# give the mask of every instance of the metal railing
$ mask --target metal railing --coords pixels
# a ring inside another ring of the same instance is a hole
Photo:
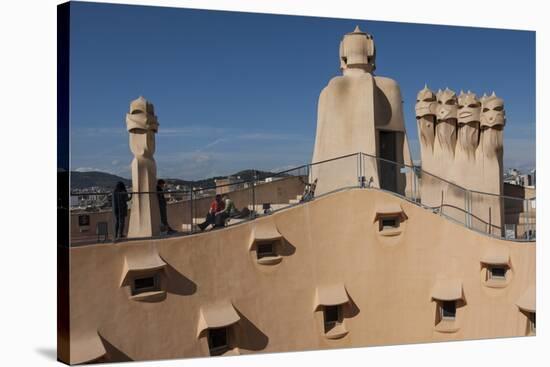
[[[366,154],[360,153],[362,158],[363,176],[378,174],[379,180],[371,187],[397,194],[407,200],[447,218],[477,232],[501,239],[519,241],[534,241],[536,237],[536,198],[527,199],[470,190],[423,170],[418,167],[395,162]]]
[[[305,165],[267,175],[253,171],[252,177],[219,185],[213,185],[185,190],[167,190],[162,192],[94,193],[71,193],[71,245],[128,240],[129,233],[130,240],[181,236],[233,225],[273,213],[334,192],[352,188],[376,189],[391,193],[477,232],[496,238],[518,241],[534,241],[536,237],[536,216],[535,199],[526,199],[492,194],[469,190],[422,170],[418,167],[400,163],[363,153],[356,153]],[[157,222],[144,225],[151,227],[149,232],[137,227],[143,224],[131,222],[128,210],[133,205],[159,213]],[[210,208],[215,200],[216,194],[226,195],[232,203],[233,210],[226,210],[218,215],[209,215]],[[163,210],[162,201],[167,202]],[[128,200],[120,200],[121,195]]]

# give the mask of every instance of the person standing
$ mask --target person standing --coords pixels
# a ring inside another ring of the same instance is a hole
[[[161,232],[166,232],[169,234],[176,232],[169,226],[167,218],[167,205],[164,193],[165,182],[162,178],[157,181],[157,188],[156,186],[159,208],[160,212],[161,226]]]
[[[113,208],[113,213],[115,217],[115,233],[116,238],[121,238],[125,237],[124,233],[124,229],[126,217],[128,212],[128,207],[127,203],[131,197],[127,192],[125,185],[122,181],[118,181],[113,192],[112,202]]]

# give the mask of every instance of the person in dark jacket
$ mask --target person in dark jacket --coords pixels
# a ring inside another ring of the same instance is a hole
[[[123,182],[118,181],[113,192],[113,211],[115,218],[115,237],[120,238],[125,237],[124,233],[124,229],[126,217],[128,212],[128,207],[127,203],[131,197],[127,192],[127,190]]]
[[[176,232],[169,226],[167,218],[167,207],[166,200],[164,196],[164,190],[165,182],[162,178],[157,181],[157,188],[156,186],[159,208],[160,212],[161,224],[161,232],[166,232],[169,234]]]

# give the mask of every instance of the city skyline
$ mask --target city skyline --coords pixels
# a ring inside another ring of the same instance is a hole
[[[535,32],[353,20],[118,5],[75,3],[71,39],[71,170],[99,170],[129,178],[131,158],[124,118],[130,101],[142,94],[154,104],[160,123],[155,157],[159,176],[188,179],[228,175],[244,169],[280,170],[310,162],[315,134],[318,95],[329,80],[338,74],[338,45],[342,36],[357,25],[374,36],[377,49],[377,75],[393,78],[400,84],[404,103],[405,122],[414,160],[419,161],[418,139],[414,109],[416,93],[426,82],[433,90],[448,87],[457,91],[470,89],[479,95],[494,91],[505,100],[507,123],[504,132],[504,167],[530,168],[535,166]],[[426,47],[418,46],[412,39],[425,41]],[[479,58],[461,57],[470,53],[478,54]]]

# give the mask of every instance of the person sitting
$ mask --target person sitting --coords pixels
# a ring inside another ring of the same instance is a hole
[[[229,197],[228,195],[223,195],[222,200],[224,203],[224,209],[220,211],[215,214],[216,217],[215,222],[215,227],[224,227],[226,223],[227,219],[238,216],[240,213],[237,209],[233,201]]]
[[[225,203],[223,202],[221,194],[217,194],[212,202],[210,206],[209,212],[208,212],[204,222],[199,224],[198,227],[203,231],[210,225],[211,225],[215,226],[216,222],[216,213],[223,211],[225,207]]]

